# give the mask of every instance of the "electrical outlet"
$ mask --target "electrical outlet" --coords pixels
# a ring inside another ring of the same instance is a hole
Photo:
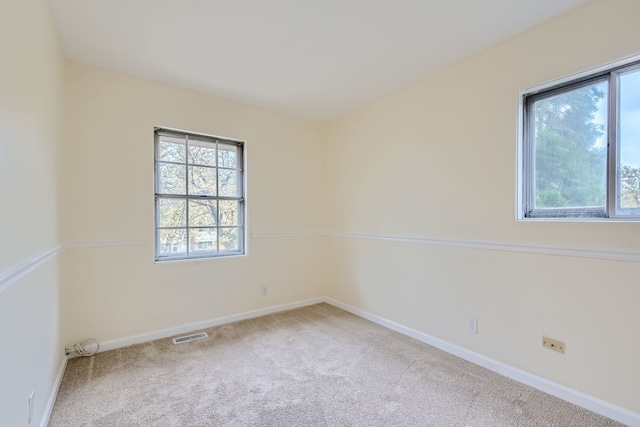
[[[472,317],[469,317],[467,320],[467,329],[469,333],[476,334],[478,333],[478,330],[477,319]]]
[[[34,390],[30,392],[28,399],[28,424],[31,424],[32,418],[33,420],[34,410],[34,406],[35,390]]]
[[[264,285],[262,287],[262,296],[264,297],[268,296],[269,292],[268,286]]]
[[[562,342],[557,340],[551,339],[547,337],[543,337],[542,339],[542,343],[543,347],[556,351],[560,353],[564,353],[565,351],[565,344]]]

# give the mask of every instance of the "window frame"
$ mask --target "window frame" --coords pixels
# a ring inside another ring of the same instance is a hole
[[[640,55],[616,62],[519,92],[517,171],[517,193],[516,220],[532,221],[640,221],[640,208],[619,208],[618,203],[619,182],[618,177],[619,143],[618,139],[619,127],[618,102],[619,98],[618,77],[623,74],[640,70]],[[606,103],[607,107],[606,153],[606,199],[604,209],[600,207],[554,208],[535,208],[535,145],[533,141],[534,127],[534,109],[531,108],[535,101],[592,84],[599,81],[606,81],[608,86]]]
[[[205,134],[166,127],[154,127],[154,259],[156,263],[175,261],[213,259],[234,257],[246,255],[247,238],[246,215],[246,148],[245,141],[231,138]],[[212,226],[190,226],[188,216],[189,202],[195,200],[206,200],[219,202],[229,200],[238,202],[237,226],[225,226],[220,224],[220,215],[219,204],[216,210],[216,224]],[[206,167],[216,169],[216,195],[207,195],[189,194],[188,174],[189,166]],[[184,165],[186,174],[185,194],[159,192],[160,183],[158,167],[159,164],[177,164]],[[159,205],[161,199],[185,199],[185,226],[165,227],[160,227],[160,212]],[[187,241],[185,252],[178,255],[161,255],[160,248],[160,230],[167,229],[182,229],[186,231]],[[184,163],[159,160],[159,143],[161,135],[185,140],[185,154]],[[209,253],[197,250],[191,251],[189,247],[189,229],[211,228],[216,230],[216,251]],[[190,162],[188,146],[190,138],[196,139],[200,145],[203,141],[216,146],[216,166],[211,166]],[[238,196],[219,196],[219,171],[221,170],[237,170],[237,184]],[[220,230],[225,228],[238,228],[238,251],[220,251]],[[219,165],[218,149],[219,145],[233,146],[237,151],[237,168],[224,167]]]

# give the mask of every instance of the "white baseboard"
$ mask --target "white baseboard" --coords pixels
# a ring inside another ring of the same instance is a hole
[[[100,352],[121,348],[137,344],[173,336],[198,330],[222,325],[272,314],[316,304],[324,302],[325,298],[319,297],[301,301],[259,309],[221,317],[199,322],[192,323],[147,333],[127,337],[100,343]]]
[[[166,329],[105,342],[100,344],[100,352],[126,347],[132,345],[217,326],[299,308],[324,302],[402,334],[418,340],[492,371],[594,412],[632,427],[640,427],[640,414],[612,404],[597,398],[537,376],[440,339],[357,308],[328,297],[319,297],[301,301],[259,309],[188,324]],[[57,380],[55,390],[47,406],[41,427],[45,427],[53,405],[66,363],[66,358]]]
[[[61,364],[46,406],[41,420],[40,427],[47,427],[49,422],[58,393],[67,365],[68,361],[68,357],[63,357]]]
[[[349,305],[330,298],[324,298],[325,302],[358,316],[425,343],[514,380],[527,385],[571,403],[632,427],[640,427],[640,414],[615,405],[584,393],[580,392],[524,371],[429,335]]]

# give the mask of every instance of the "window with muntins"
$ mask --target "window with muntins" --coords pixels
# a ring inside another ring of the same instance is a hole
[[[160,128],[155,128],[155,257],[157,261],[227,256],[244,254],[245,231],[244,220],[245,216],[243,142],[204,135]]]
[[[576,79],[523,95],[523,128],[521,154],[521,178],[519,218],[587,218],[640,220],[640,63],[636,62],[607,69]]]

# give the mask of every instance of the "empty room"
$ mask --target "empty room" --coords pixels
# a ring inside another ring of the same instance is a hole
[[[43,426],[640,426],[640,68],[640,2],[633,0],[374,0],[313,1],[1,0],[0,13],[0,427]]]

